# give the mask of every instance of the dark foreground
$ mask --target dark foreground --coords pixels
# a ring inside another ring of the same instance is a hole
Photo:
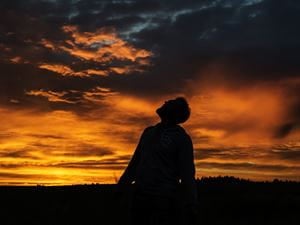
[[[0,187],[0,199],[1,203],[0,220],[0,224],[7,225],[58,225],[79,224],[84,225],[95,224],[112,225],[116,224],[121,225],[125,225],[129,223],[128,209],[129,195],[120,195],[115,193],[115,185],[81,185],[77,186],[49,187],[38,186],[34,187]],[[198,181],[199,203],[199,211],[197,224],[208,225],[300,225],[300,183],[290,182],[273,182],[269,183],[257,182],[252,182],[230,178],[209,178]]]

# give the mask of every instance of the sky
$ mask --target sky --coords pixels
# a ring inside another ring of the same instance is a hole
[[[160,122],[155,110],[167,100],[183,95],[189,102],[191,109],[191,117],[183,126],[193,139],[197,177],[210,176],[233,176],[255,180],[270,180],[277,179],[300,180],[300,29],[300,2],[295,0],[164,0],[114,0],[110,1],[90,0],[0,0],[0,122],[0,185],[53,185],[103,183],[115,183],[130,160],[141,134],[145,128]]]

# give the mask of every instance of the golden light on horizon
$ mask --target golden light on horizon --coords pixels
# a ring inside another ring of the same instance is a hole
[[[155,109],[166,100],[167,96],[152,102],[145,99],[113,92],[110,89],[99,88],[86,93],[86,101],[94,102],[100,106],[83,114],[77,114],[70,111],[58,110],[48,112],[35,110],[14,111],[8,108],[1,108],[0,116],[5,119],[2,124],[3,133],[0,142],[1,167],[0,171],[3,175],[0,180],[0,184],[35,184],[56,185],[86,183],[114,183],[125,168],[136,146],[141,133],[146,126],[152,125],[158,122],[158,118],[155,114]],[[297,179],[299,168],[296,162],[289,161],[277,154],[271,151],[279,144],[290,142],[290,151],[298,148],[299,143],[286,139],[279,140],[274,138],[271,132],[277,122],[284,118],[285,111],[279,107],[283,100],[282,96],[264,88],[256,89],[256,95],[252,91],[246,90],[237,93],[233,90],[215,90],[211,93],[207,93],[207,98],[199,94],[188,98],[192,109],[192,117],[184,126],[191,135],[193,139],[195,150],[195,160],[197,171],[197,176],[222,175],[229,174],[259,180],[286,176],[287,173],[291,179]],[[65,95],[59,95],[63,100]]]

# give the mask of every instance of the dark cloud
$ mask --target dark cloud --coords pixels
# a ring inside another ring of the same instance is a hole
[[[57,102],[44,103],[48,100],[25,95],[26,91],[41,89],[55,91],[73,90],[86,91],[101,85],[120,92],[152,98],[166,94],[184,92],[186,81],[197,79],[210,79],[207,75],[207,70],[214,65],[222,75],[227,82],[233,85],[246,85],[257,82],[268,80],[276,81],[289,77],[299,77],[299,67],[300,33],[297,28],[297,22],[300,18],[300,6],[298,2],[291,0],[282,2],[278,0],[246,1],[234,1],[230,0],[214,1],[167,1],[56,1],[11,1],[3,0],[0,5],[1,10],[0,45],[1,50],[0,81],[1,102],[11,104],[13,99],[19,101],[18,106],[25,105],[64,108],[76,111],[79,107]],[[152,66],[148,68],[142,73],[133,71],[127,76],[119,76],[113,73],[107,77],[92,76],[88,78],[68,77],[60,77],[57,73],[38,68],[39,63],[57,63],[68,66],[76,72],[88,68],[107,69],[107,65],[81,60],[62,51],[53,51],[42,46],[41,41],[48,40],[57,44],[62,44],[69,38],[69,34],[60,29],[66,25],[76,25],[81,32],[94,32],[100,28],[116,29],[117,34],[133,46],[153,52]],[[299,92],[292,92],[289,97],[299,96]],[[299,103],[297,103],[296,114],[299,119]],[[18,59],[19,63],[13,63],[11,59]],[[284,130],[285,123],[279,130]],[[81,99],[81,95],[73,98]],[[215,82],[216,78],[211,81]]]
[[[38,178],[38,175],[24,174],[12,173],[6,172],[8,173],[2,172],[0,172],[0,174],[1,178],[12,179],[25,179],[23,178],[27,179],[25,178],[29,179]],[[23,182],[22,184],[24,184]]]
[[[300,171],[300,167],[298,166],[293,166],[277,165],[279,164],[272,165],[249,163],[227,163],[209,162],[200,162],[196,165],[200,168],[210,168],[208,169],[215,168],[225,170],[237,170],[235,171],[242,170],[262,171],[273,171],[277,172],[284,171],[289,171],[296,172],[296,173]]]
[[[216,148],[211,148],[195,149],[194,155],[196,160],[211,159],[231,160],[235,160],[243,158],[244,159],[249,159],[249,160],[259,154],[258,153],[258,152],[254,150],[258,148],[256,147],[241,147],[234,146],[230,147]]]
[[[104,84],[123,92],[145,95],[162,94],[181,91],[183,87],[179,85],[186,80],[201,76],[205,77],[205,70],[210,64],[222,65],[223,73],[234,82],[242,83],[250,80],[254,81],[264,79],[278,79],[284,76],[298,76],[299,68],[298,53],[300,49],[299,34],[294,22],[299,20],[299,4],[295,1],[246,1],[189,1],[184,3],[175,0],[171,5],[168,1],[60,1],[13,1],[5,1],[1,4],[3,21],[2,27],[4,35],[0,39],[2,44],[12,50],[11,57],[18,55],[27,60],[34,61],[41,59],[48,60],[55,59],[70,65],[74,59],[62,53],[56,54],[35,44],[45,38],[53,42],[66,40],[66,34],[61,29],[62,25],[71,24],[79,26],[80,30],[93,32],[99,28],[114,27],[124,38],[138,47],[150,50],[154,53],[153,67],[141,75],[134,72],[128,77],[112,76],[105,79]],[[44,75],[38,88],[61,89],[75,88],[71,84],[65,85],[61,79],[55,81],[52,86]],[[82,79],[79,89],[90,83],[87,79]],[[25,83],[17,91],[21,91],[25,88],[33,88]],[[25,70],[36,78],[36,72]],[[67,78],[68,82],[72,83],[72,78]],[[36,86],[39,82],[30,82]]]
[[[244,147],[232,146],[226,146],[215,148],[197,148],[194,152],[195,160],[200,164],[204,163],[205,166],[206,164],[205,160],[216,160],[227,161],[238,160],[243,159],[243,160],[251,162],[255,159],[267,159],[271,162],[280,160],[282,162],[294,163],[300,161],[300,148],[299,144],[295,143],[290,143],[288,144],[279,144],[272,146],[263,146],[256,145]],[[246,163],[245,165],[243,164],[240,165],[247,167],[255,167],[258,165],[255,163]],[[299,170],[300,168],[292,166],[293,164],[286,167],[292,169]],[[263,164],[257,166],[259,168],[267,169],[269,167],[263,168]],[[278,167],[278,169],[285,168],[286,166],[281,166],[283,167]]]
[[[66,156],[74,156],[78,157],[91,156],[107,156],[112,155],[114,154],[113,149],[107,147],[103,147],[95,146],[91,144],[82,144],[73,148],[75,149],[72,151],[61,152],[60,154]],[[58,155],[58,153],[55,153],[55,155]]]
[[[119,160],[115,158],[111,159],[101,160],[84,160],[73,162],[67,162],[57,163],[50,166],[61,168],[91,168],[104,169],[117,170],[121,170],[125,168],[128,163],[127,161]]]
[[[2,163],[0,164],[1,168],[6,169],[13,169],[22,168],[22,167],[27,165],[28,164],[13,163]],[[2,173],[5,174],[7,173]],[[8,172],[7,174],[9,174]]]
[[[148,80],[147,85],[158,85],[160,90],[164,88],[172,91],[180,89],[180,81],[197,77],[205,78],[208,65],[215,65],[221,68],[219,72],[226,76],[226,80],[240,85],[263,80],[273,80],[288,76],[297,76],[299,69],[297,56],[300,44],[297,38],[300,34],[294,27],[295,21],[298,21],[297,3],[282,4],[277,1],[263,1],[258,4],[249,5],[235,4],[230,8],[221,3],[205,8],[205,3],[197,9],[192,8],[185,13],[180,14],[173,23],[170,19],[154,28],[146,28],[134,35],[143,45],[150,45],[160,55],[154,63],[156,66],[149,73],[149,79],[143,77],[140,82],[144,79]],[[159,76],[159,82],[154,78]],[[143,89],[148,88],[141,84]]]
[[[277,138],[281,138],[285,137],[295,128],[295,124],[293,123],[286,123],[288,124],[284,124],[279,127],[274,136]]]
[[[16,137],[14,136],[18,135],[14,132],[4,132],[0,133],[0,141],[4,141],[12,137]]]
[[[43,134],[29,134],[29,136],[30,136],[43,139],[63,139],[66,138],[58,135]]]
[[[278,145],[273,147],[272,150],[272,154],[281,159],[289,161],[298,162],[300,159],[300,146],[296,144],[281,144],[283,145]]]
[[[115,154],[114,149],[113,149],[109,147],[99,146],[92,144],[81,142],[74,144],[70,143],[70,148],[62,150],[61,149],[57,149],[57,145],[53,144],[54,145],[45,144],[37,142],[33,142],[32,144],[31,142],[29,149],[33,147],[37,147],[39,150],[39,152],[43,152],[45,155],[50,156],[58,157],[62,156],[67,157],[96,157],[111,156]],[[7,153],[3,153],[3,157],[14,157],[19,158],[17,157],[23,158],[23,155],[17,155],[18,151]],[[24,150],[24,156],[25,156],[30,153]],[[46,142],[45,138],[41,141]],[[19,152],[22,153],[23,151]]]
[[[40,157],[35,156],[29,153],[31,152],[27,149],[11,151],[3,152],[6,151],[1,149],[0,156],[0,158],[12,158],[16,159],[18,158],[27,159],[31,159],[35,160],[36,159],[40,159]]]

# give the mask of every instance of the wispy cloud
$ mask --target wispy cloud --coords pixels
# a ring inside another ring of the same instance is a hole
[[[38,67],[52,71],[65,76],[88,76],[95,75],[106,76],[111,73],[120,74],[126,74],[134,72],[143,72],[145,68],[150,65],[150,58],[153,54],[151,52],[144,49],[139,49],[134,47],[130,44],[119,37],[114,29],[108,28],[104,28],[98,29],[94,32],[81,32],[77,26],[70,25],[66,25],[61,28],[70,37],[63,42],[56,43],[43,38],[40,44],[54,52],[62,51],[83,61],[92,62],[97,63],[96,67],[102,67],[102,69],[96,68],[89,68],[82,70],[75,71],[68,66],[67,65],[43,63]]]
[[[47,91],[40,89],[42,90],[34,90],[26,92],[27,95],[35,96],[39,96],[44,97],[48,99],[48,101],[53,102],[58,102],[71,103],[71,104],[75,103],[75,102],[65,99],[64,96],[68,93],[66,92],[61,92]]]
[[[60,46],[61,49],[77,57],[82,58],[86,60],[92,60],[98,62],[107,62],[111,61],[115,59],[122,60],[127,60],[139,63],[138,59],[148,58],[152,55],[151,52],[147,51],[143,49],[139,49],[135,48],[126,42],[121,39],[117,37],[116,32],[112,30],[100,29],[93,33],[89,32],[80,32],[76,26],[62,26],[63,31],[71,35],[73,39],[66,42],[70,45],[68,46]]]
[[[77,76],[81,77],[82,76],[86,76],[86,74],[82,72],[76,72],[69,67],[65,65],[55,64],[41,64],[39,67],[39,68],[49,70],[62,75],[65,76]]]

